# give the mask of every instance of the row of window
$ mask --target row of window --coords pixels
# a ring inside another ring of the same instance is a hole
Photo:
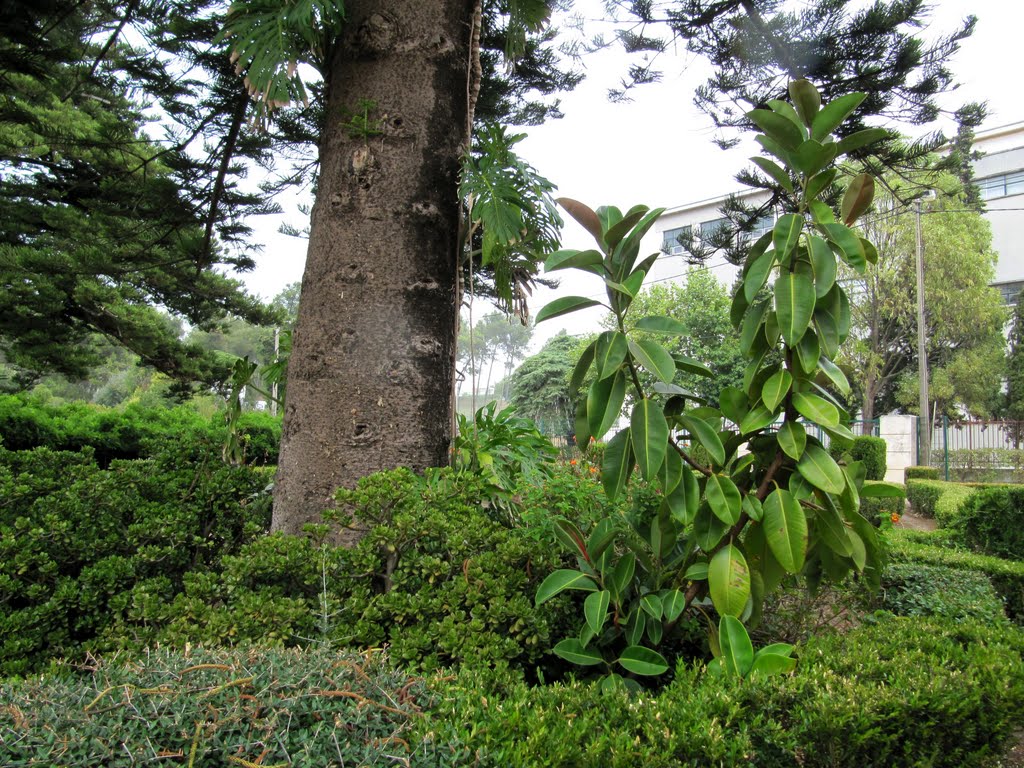
[[[982,199],[987,200],[1011,195],[1024,193],[1024,171],[1017,171],[1012,173],[989,177],[976,181]]]
[[[696,231],[689,225],[664,231],[663,238],[662,251],[669,254],[676,255],[682,254],[685,250],[680,242],[680,238],[685,240],[692,237],[696,239],[707,240],[720,230],[729,226],[730,222],[727,216],[702,222],[696,225]],[[775,214],[768,214],[757,220],[749,236],[754,241],[773,228],[775,221]]]

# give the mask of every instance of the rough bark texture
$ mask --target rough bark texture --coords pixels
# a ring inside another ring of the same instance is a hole
[[[461,152],[465,142],[467,77],[472,0],[346,0],[347,25],[333,55],[328,92],[328,125],[321,141],[321,171],[288,378],[284,427],[275,494],[273,529],[297,534],[307,522],[318,522],[335,489],[380,469],[404,466],[417,470],[446,463],[451,434],[451,390],[454,373],[456,263],[459,204],[457,189]],[[376,104],[366,115],[359,105],[364,99]],[[341,542],[352,541],[359,532],[347,531]],[[369,117],[368,131],[358,127],[362,117]]]

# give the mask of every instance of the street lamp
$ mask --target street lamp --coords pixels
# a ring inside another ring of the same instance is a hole
[[[919,457],[919,463],[926,466],[930,465],[932,428],[930,413],[930,403],[925,331],[925,297],[923,255],[922,214],[922,201],[931,201],[937,198],[935,191],[929,189],[915,201],[916,223],[916,256],[918,355],[919,381],[920,385],[919,400],[919,445],[924,458]],[[924,428],[920,427],[923,419]]]

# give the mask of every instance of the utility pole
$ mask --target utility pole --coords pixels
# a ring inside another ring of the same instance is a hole
[[[916,253],[918,356],[919,381],[920,385],[919,398],[919,445],[921,454],[918,458],[919,464],[930,466],[932,427],[931,421],[927,353],[926,348],[924,266],[923,262],[922,201],[935,199],[935,192],[929,189],[922,197],[915,200],[916,224]]]

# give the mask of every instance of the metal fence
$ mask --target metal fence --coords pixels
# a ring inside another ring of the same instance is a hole
[[[952,421],[944,417],[933,425],[931,445],[930,465],[938,468],[944,479],[962,482],[1001,482],[1024,483],[1024,421]],[[921,457],[920,419],[916,454]]]

